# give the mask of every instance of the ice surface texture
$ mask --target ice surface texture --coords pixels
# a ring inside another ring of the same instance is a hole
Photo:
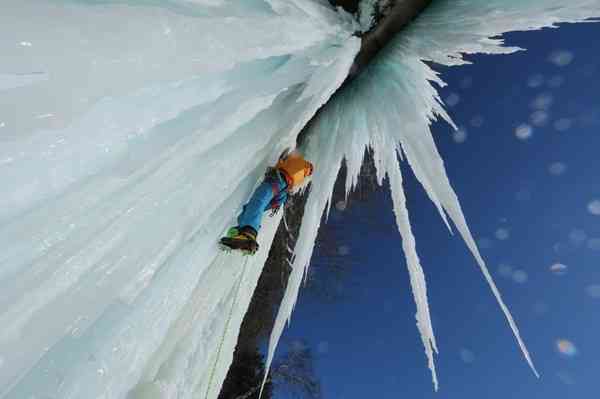
[[[215,398],[231,362],[239,327],[259,276],[279,219],[265,219],[260,251],[250,259],[220,359],[215,359],[244,259],[218,252],[215,241],[236,216],[264,171],[341,84],[361,43],[350,34],[359,28],[347,15],[331,10],[326,0],[137,0],[5,0],[0,15],[0,274],[0,398]],[[348,190],[355,182],[366,145],[374,147],[380,182],[388,174],[417,308],[417,322],[433,373],[435,342],[428,309],[424,275],[417,256],[404,201],[397,155],[403,154],[445,220],[448,214],[466,241],[493,288],[491,279],[472,239],[429,130],[429,121],[440,116],[450,122],[430,82],[442,83],[422,59],[457,66],[462,52],[511,53],[490,37],[514,29],[534,29],[561,21],[580,21],[599,12],[599,0],[573,1],[440,1],[392,44],[380,58],[326,107],[311,130],[305,151],[317,166],[295,254],[292,273],[271,339],[269,361],[293,308],[342,159],[348,163]],[[502,306],[518,338],[518,333],[506,308]],[[215,364],[213,386],[206,385]]]
[[[220,359],[214,359],[244,260],[237,255],[220,253],[216,244],[269,165],[274,163],[282,149],[294,143],[300,130],[343,81],[360,45],[349,16],[333,11],[325,1],[255,1],[251,11],[228,12],[240,2],[131,2],[19,1],[3,3],[0,21],[1,61],[0,118],[4,124],[0,145],[0,374],[0,398],[185,398],[216,397],[230,364],[241,323],[266,258],[279,219],[266,219],[261,234],[261,249],[249,262]],[[216,363],[213,385],[206,386]]]

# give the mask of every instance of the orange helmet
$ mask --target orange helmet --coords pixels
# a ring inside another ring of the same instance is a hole
[[[280,160],[275,167],[283,172],[290,187],[297,186],[301,184],[305,177],[312,175],[313,171],[313,165],[298,155],[292,155]]]

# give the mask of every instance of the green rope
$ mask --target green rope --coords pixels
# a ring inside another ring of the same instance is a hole
[[[209,394],[211,389],[214,377],[224,342],[226,336],[229,328],[229,326],[238,297],[248,261],[248,257],[245,258],[242,272],[238,281],[231,307],[228,317],[226,321],[224,329],[218,348],[214,364],[212,368],[206,393],[205,399],[208,399]]]

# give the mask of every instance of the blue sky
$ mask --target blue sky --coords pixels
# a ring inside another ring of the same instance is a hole
[[[433,206],[405,166],[404,170],[409,209],[421,260],[427,276],[431,311],[440,354],[436,359],[441,391],[434,394],[424,352],[415,324],[415,308],[387,191],[376,194],[367,205],[356,205],[342,212],[334,211],[330,222],[336,230],[338,244],[348,246],[350,264],[340,287],[342,299],[326,303],[308,291],[302,292],[290,327],[284,334],[284,341],[306,340],[317,355],[316,365],[325,398],[350,399],[374,395],[378,398],[412,397],[445,399],[466,398],[596,398],[600,354],[600,232],[600,191],[600,52],[600,24],[579,24],[533,32],[506,34],[507,43],[529,49],[510,56],[472,56],[473,65],[438,69],[449,84],[441,94],[452,105],[449,112],[466,133],[453,136],[448,125],[436,124],[434,133],[452,183],[460,199],[467,220],[494,277],[519,326],[542,378],[536,379],[524,361],[501,312],[470,254],[459,237],[449,235]],[[549,270],[555,264],[565,265],[555,267],[562,275]],[[327,262],[316,254],[316,262]]]

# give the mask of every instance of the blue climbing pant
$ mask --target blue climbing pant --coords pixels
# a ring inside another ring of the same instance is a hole
[[[260,230],[263,213],[271,208],[274,203],[283,205],[287,199],[287,193],[286,191],[287,185],[281,176],[278,179],[271,181],[266,180],[261,183],[254,192],[250,199],[244,207],[242,212],[238,217],[238,227],[250,226],[257,232]]]

